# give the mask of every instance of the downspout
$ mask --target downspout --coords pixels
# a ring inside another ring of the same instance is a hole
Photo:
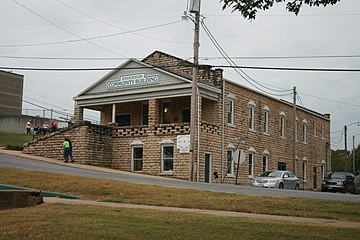
[[[224,173],[224,146],[225,142],[224,138],[225,132],[225,122],[224,118],[225,118],[224,114],[225,110],[225,81],[223,77],[222,80],[222,118],[221,122],[222,126],[221,141],[221,179],[223,179]],[[222,180],[221,183],[223,182]]]

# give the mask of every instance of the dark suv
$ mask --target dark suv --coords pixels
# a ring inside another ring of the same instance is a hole
[[[356,193],[355,188],[354,177],[355,177],[352,173],[346,172],[331,172],[333,173],[328,173],[322,183],[321,190],[323,192],[340,192],[344,193],[348,192],[352,193]]]

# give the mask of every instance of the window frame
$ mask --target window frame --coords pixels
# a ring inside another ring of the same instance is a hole
[[[161,172],[164,173],[172,173],[174,170],[174,157],[175,153],[174,148],[174,144],[172,143],[163,143],[165,144],[161,144]],[[164,150],[165,147],[171,147],[172,149],[172,157],[169,158],[164,158],[165,151]],[[166,160],[168,160],[169,159],[171,162],[172,168],[168,170],[167,170],[163,167],[167,166],[164,164]]]
[[[138,172],[144,171],[143,170],[143,163],[144,149],[143,145],[132,145],[131,148],[132,151],[131,156],[131,171]],[[140,149],[140,148],[142,149],[141,158],[135,158],[135,149]],[[135,161],[141,161],[141,170],[135,170],[135,166],[138,164],[135,164]]]
[[[307,121],[305,120],[303,120],[303,127],[302,125],[303,131],[303,143],[305,143],[306,145],[307,141]]]
[[[284,113],[280,113],[280,136],[281,138],[285,138],[285,117],[286,117]]]
[[[268,109],[264,109],[263,115],[264,119],[263,124],[263,133],[265,134],[269,134],[269,111]]]
[[[233,177],[234,175],[234,163],[233,159],[235,150],[233,147],[228,147],[227,150],[227,166],[226,175],[229,176]]]
[[[230,126],[234,126],[234,120],[235,104],[235,97],[231,94],[229,94],[228,97],[228,102],[227,119],[227,124]]]
[[[249,175],[247,176],[251,177],[249,178],[254,177],[254,173],[255,157],[255,152],[253,151],[249,151],[248,154],[248,168],[249,172],[248,173]]]
[[[263,153],[262,158],[262,171],[264,172],[268,170],[269,156],[269,154],[267,153]],[[264,164],[265,162],[265,166]]]

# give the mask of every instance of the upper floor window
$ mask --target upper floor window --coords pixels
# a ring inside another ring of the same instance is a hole
[[[228,106],[227,123],[230,125],[234,125],[234,100],[235,98],[233,94],[229,94],[228,97]]]
[[[142,103],[141,118],[141,125],[148,125],[148,120],[149,110],[149,106],[148,102],[144,102]]]
[[[294,132],[295,136],[295,141],[298,142],[298,118],[296,118],[295,125],[295,134]]]
[[[266,105],[263,109],[263,132],[266,134],[270,133],[269,132],[269,109]]]
[[[251,100],[248,104],[249,115],[248,116],[249,120],[248,118],[249,128],[251,130],[255,130],[255,108],[256,106],[254,102],[252,101]]]
[[[307,143],[307,121],[305,120],[303,120],[303,143]]]
[[[280,135],[283,139],[285,136],[285,115],[282,111],[280,114]]]
[[[172,117],[171,111],[172,109],[172,105],[170,101],[162,101],[161,106],[161,123],[164,124],[171,123],[172,121],[171,117]]]
[[[315,120],[313,123],[313,135],[316,136],[317,136],[317,123]]]
[[[321,136],[324,140],[325,136],[325,131],[324,126],[325,125],[321,124]]]

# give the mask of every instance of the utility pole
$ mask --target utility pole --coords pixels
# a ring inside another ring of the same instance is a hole
[[[199,47],[199,37],[200,15],[200,0],[191,0],[190,12],[195,14],[195,23],[194,38],[194,42],[193,49],[194,47],[193,66],[192,86],[191,103],[191,110],[190,133],[190,151],[189,172],[189,180],[192,181],[194,180],[194,167],[195,153],[196,131],[197,107],[197,91],[198,85],[197,87],[198,69]]]
[[[292,149],[293,147],[292,156],[293,168],[293,172],[296,176],[296,147],[297,129],[297,123],[296,125],[297,117],[296,99],[296,93],[297,95],[296,88],[297,87],[293,87],[293,142]]]
[[[353,149],[352,153],[353,161],[353,168],[352,169],[354,173],[356,169],[355,168],[355,135],[353,135]]]
[[[345,153],[344,168],[345,173],[347,170],[347,156],[348,158],[347,149],[347,127],[345,124],[344,129],[344,133],[345,141],[344,139],[345,143]]]

